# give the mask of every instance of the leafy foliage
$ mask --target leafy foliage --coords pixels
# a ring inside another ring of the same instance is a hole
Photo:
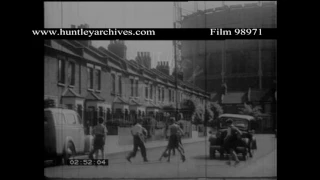
[[[216,121],[218,116],[223,113],[223,109],[222,108],[218,103],[214,102],[207,102],[206,109],[206,113],[204,107],[200,105],[197,106],[194,118],[194,123],[197,124],[203,123],[203,121],[200,115],[201,114],[205,115],[204,116],[204,119],[208,122],[210,126]]]
[[[191,100],[187,99],[186,101],[185,99],[184,105],[186,110],[187,110],[192,114],[194,114],[196,110],[196,108],[195,103]]]
[[[261,106],[258,106],[252,107],[252,105],[244,104],[244,109],[243,107],[240,111],[240,114],[249,115],[250,115],[256,118],[256,119],[260,119],[261,114],[262,116],[262,111],[261,113],[262,109]]]
[[[223,114],[223,109],[220,104],[219,104],[216,102],[211,102],[207,105],[210,107],[208,107],[212,113],[212,118],[210,118],[209,125],[209,126],[213,127],[217,126],[217,123],[219,122],[217,122],[219,115]]]
[[[194,116],[193,124],[197,125],[202,124],[202,119],[199,113],[195,113]]]
[[[219,115],[223,114],[223,109],[221,105],[216,102],[212,102],[211,105],[211,107],[210,107],[214,114],[214,119],[216,119]]]

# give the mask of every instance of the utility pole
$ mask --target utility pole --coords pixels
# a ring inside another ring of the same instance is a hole
[[[222,83],[225,83],[225,79],[226,67],[226,40],[223,40],[222,53],[222,69],[221,73],[222,79]],[[226,2],[222,1],[222,6],[225,7],[225,3]],[[226,22],[225,15],[224,17],[224,23]]]
[[[258,72],[259,80],[259,89],[262,90],[262,76],[263,74],[262,69],[261,54],[261,41],[259,38],[258,43],[258,56],[259,68]],[[261,17],[261,13],[259,13],[260,18],[259,16],[260,19]],[[260,6],[260,1],[258,2],[259,4]],[[263,8],[261,7],[260,7],[258,8]],[[259,12],[261,12],[260,10]]]
[[[178,119],[178,81],[178,73],[180,72],[180,68],[178,66],[178,60],[181,65],[181,57],[180,48],[181,42],[179,41],[174,40],[173,42],[174,50],[174,57],[175,65],[174,69],[175,75],[175,102],[176,100],[175,117],[177,121]],[[174,25],[173,23],[174,28],[181,28],[181,24],[182,16],[181,6],[180,2],[174,2],[174,9],[173,7],[174,15]],[[177,57],[178,52],[179,50],[179,57]]]
[[[205,40],[204,58],[204,62],[205,66],[204,66],[205,88],[205,98],[204,115],[205,115],[204,120],[204,129],[205,137],[207,138],[207,116],[208,118],[207,111],[207,99],[208,101],[207,94],[207,41]],[[207,28],[206,10],[206,1],[204,1],[204,9],[205,7],[204,14],[204,18],[205,28]],[[205,168],[205,174],[207,177],[207,168]],[[205,141],[205,147],[207,147],[207,139]],[[205,148],[205,154],[207,154],[207,148]],[[207,163],[206,166],[204,167],[207,167]],[[208,162],[206,161],[205,161],[206,163]]]
[[[200,51],[199,50],[199,40],[196,40],[196,47],[194,52],[192,53],[194,54],[192,60],[192,81],[193,89],[195,88],[195,77],[196,75],[195,76],[196,72],[194,68],[193,70],[194,67],[195,69],[195,62],[198,56]],[[194,3],[194,9],[196,14],[196,18],[199,18],[197,17],[198,9],[198,3],[196,0]],[[194,28],[198,28],[198,22],[196,19],[196,27]]]
[[[196,1],[194,1],[194,11],[195,13],[198,12],[198,2]]]
[[[175,44],[174,48],[174,52],[175,66],[175,90],[176,90],[175,92],[175,96],[176,106],[175,111],[176,109],[175,115],[175,119],[178,120],[178,100],[177,102],[178,94],[178,72],[177,61],[177,57],[176,50],[177,52],[176,47],[177,49],[176,44],[177,43],[173,43]]]
[[[259,69],[258,73],[259,77],[259,88],[261,91],[262,87],[262,70],[261,55],[261,40],[258,40],[258,44],[259,52],[258,51],[259,58],[258,56],[259,60],[258,58],[259,64]]]
[[[207,95],[207,40],[205,40],[204,43],[205,43],[204,46],[204,76],[205,82],[204,80],[205,84],[205,92]],[[207,22],[206,15],[206,2],[204,1],[205,8],[204,17],[204,21],[205,25],[204,23],[205,28],[207,28],[206,25],[207,27],[206,20]],[[206,113],[207,98],[205,98],[205,127],[206,125],[206,115],[207,111]],[[206,131],[205,132],[206,134]]]
[[[221,69],[222,67],[221,75],[222,79],[222,83],[224,83],[225,69],[225,39],[223,42],[222,50],[221,55],[222,53],[222,58],[221,62],[222,60],[222,64]]]

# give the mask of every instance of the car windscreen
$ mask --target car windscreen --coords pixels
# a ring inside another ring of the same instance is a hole
[[[220,128],[227,128],[226,120],[228,119],[232,119],[233,121],[233,125],[241,129],[248,129],[248,121],[247,119],[237,118],[231,117],[233,118],[227,117],[221,117],[220,120]]]

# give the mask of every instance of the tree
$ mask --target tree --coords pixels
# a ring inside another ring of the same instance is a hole
[[[210,121],[209,122],[209,126],[214,127],[216,127],[218,122],[218,118],[222,113],[223,115],[223,108],[216,102],[210,102],[208,105],[210,106],[208,107],[212,113],[212,117]]]
[[[257,119],[261,119],[260,117],[262,114],[261,110],[262,110],[261,106],[258,106],[252,107],[252,105],[248,104],[245,103],[244,106],[244,108],[240,109],[240,114],[243,114],[252,116],[256,118]]]
[[[174,68],[172,74],[173,77],[176,77],[177,74],[177,79],[178,79],[182,81],[183,81],[183,71],[182,71],[178,69],[178,70],[177,72],[177,68]]]
[[[196,104],[193,100],[189,99],[185,99],[182,103],[181,112],[183,112],[184,118],[186,118],[188,120],[197,120],[201,119],[197,113],[197,109]]]
[[[194,123],[197,124],[201,124],[205,121],[203,120],[208,120],[212,118],[213,116],[213,114],[210,108],[209,104],[207,104],[206,111],[205,113],[205,107],[203,105],[199,104],[198,104],[195,109],[195,111],[193,115],[194,117]]]
[[[197,125],[202,124],[202,119],[199,113],[200,112],[195,112],[193,115],[193,124]]]
[[[206,113],[207,111],[206,118],[206,119],[210,120],[214,118],[214,112],[212,108],[212,104],[213,103],[209,102],[206,107]]]
[[[222,113],[223,115],[223,109],[221,105],[216,102],[212,102],[211,105],[211,110],[213,111],[214,115],[214,119],[217,119]]]
[[[188,99],[186,100],[185,100],[183,104],[185,108],[183,109],[187,110],[192,114],[194,114],[196,110],[196,108],[195,104],[192,100]]]

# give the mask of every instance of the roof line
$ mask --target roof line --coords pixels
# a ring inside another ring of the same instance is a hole
[[[169,83],[175,83],[175,78],[171,75],[167,75],[160,71],[155,68],[149,69],[141,65],[133,60],[133,61],[122,58],[118,56],[112,52],[101,46],[97,48],[91,45],[86,46],[82,44],[77,40],[54,40],[59,43],[59,41],[66,44],[78,49],[80,48],[86,50],[93,55],[97,57],[98,61],[98,62],[93,61],[89,59],[84,58],[85,60],[96,63],[107,65],[109,65],[104,62],[104,58],[110,59],[121,69],[119,70],[123,70],[122,63],[126,64],[125,65],[129,64],[139,69],[144,71],[150,75],[153,76],[157,76],[161,79],[165,81],[169,81]],[[195,89],[201,93],[205,93],[204,92],[201,88],[195,86],[193,87],[188,83],[178,80],[178,83],[181,85],[179,86],[184,85],[188,88],[193,90]],[[83,58],[83,57],[79,55],[75,55],[78,56],[76,57]],[[59,50],[52,47],[50,47],[56,50]],[[51,46],[46,46],[49,47]]]

